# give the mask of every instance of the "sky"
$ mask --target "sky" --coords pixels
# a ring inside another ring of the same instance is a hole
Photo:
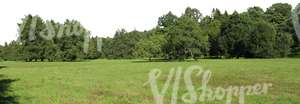
[[[2,46],[5,42],[9,42],[17,38],[17,23],[21,23],[21,18],[28,14],[37,15],[41,16],[44,20],[48,20],[52,19],[59,22],[63,22],[67,19],[74,19],[80,21],[82,25],[86,28],[91,31],[92,36],[108,37],[113,37],[116,30],[123,28],[129,31],[136,30],[140,31],[149,30],[156,26],[159,17],[165,14],[170,11],[179,16],[183,13],[186,7],[197,8],[204,15],[210,15],[213,8],[218,8],[223,11],[226,10],[230,13],[234,11],[242,12],[247,10],[247,8],[255,6],[259,6],[265,9],[269,7],[275,3],[288,3],[295,7],[300,1],[298,0],[0,0],[0,11],[1,15],[0,24],[0,43]]]

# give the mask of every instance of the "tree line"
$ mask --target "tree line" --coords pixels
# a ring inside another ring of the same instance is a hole
[[[19,36],[18,40],[7,43],[3,46],[0,46],[0,57],[5,60],[45,61],[43,60],[54,61],[73,61],[87,59],[96,59],[100,58],[119,59],[147,58],[150,60],[157,58],[161,59],[176,60],[208,58],[266,58],[289,57],[300,56],[300,43],[293,24],[292,16],[293,11],[297,11],[300,18],[299,9],[293,8],[290,4],[284,3],[275,3],[265,11],[259,7],[251,7],[245,12],[239,13],[236,11],[229,15],[226,11],[222,13],[219,9],[213,9],[211,16],[203,16],[201,12],[195,8],[188,7],[181,16],[176,16],[171,12],[159,17],[157,26],[150,30],[146,31],[132,31],[128,32],[124,29],[117,30],[113,38],[108,37],[104,38],[94,37],[89,37],[89,31],[82,26],[78,21],[72,20],[67,20],[63,23],[58,23],[53,20],[49,21],[44,21],[41,17],[28,15],[23,20],[19,25]],[[32,23],[37,24],[33,27]],[[30,28],[35,27],[34,31]],[[86,45],[90,48],[85,49]]]
[[[42,61],[46,60],[51,61],[76,61],[82,59],[93,58],[98,57],[98,52],[91,53],[91,50],[89,54],[84,52],[84,45],[87,44],[92,47],[89,49],[94,49],[95,45],[93,44],[97,37],[89,37],[90,32],[80,24],[80,22],[73,20],[67,20],[63,23],[59,23],[52,20],[48,21],[44,21],[41,17],[37,16],[28,15],[23,18],[21,23],[18,24],[18,28],[19,32],[18,40],[12,42],[8,44],[6,43],[2,46],[1,57],[5,60],[13,60],[36,61]]]

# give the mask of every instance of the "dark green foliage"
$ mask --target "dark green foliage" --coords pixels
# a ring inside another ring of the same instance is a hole
[[[221,30],[221,35],[220,41],[222,45],[221,46],[225,51],[225,55],[232,57],[236,57],[261,58],[282,57],[286,57],[290,52],[291,47],[293,44],[292,36],[293,32],[291,21],[289,19],[291,7],[287,4],[275,4],[269,8],[265,14],[262,9],[258,7],[253,7],[248,9],[248,12],[240,14],[236,13],[236,12],[231,15],[229,20],[222,25]]]
[[[50,21],[44,22],[39,16],[35,16],[27,15],[19,25],[20,34],[19,35],[20,46],[21,58],[27,61],[39,61],[37,60],[43,61],[46,59],[49,61],[75,61],[79,59],[84,59],[84,54],[83,49],[85,38],[88,37],[89,39],[89,32],[77,21],[71,21],[67,20],[64,24],[55,23],[54,21]]]
[[[300,57],[300,45],[299,45],[295,47],[294,47],[291,52],[293,53],[289,56],[294,57]]]
[[[245,57],[254,58],[270,58],[274,56],[274,52],[275,52],[274,48],[276,36],[275,34],[276,34],[275,28],[270,24],[262,20],[255,22],[253,26],[250,35],[249,33],[248,48],[248,52],[247,52]]]
[[[67,20],[63,23],[58,23],[54,21],[44,21],[41,17],[29,15],[22,19],[22,23],[18,24],[20,33],[18,40],[0,47],[0,60],[15,60],[38,61],[75,61],[85,59],[109,58],[118,59],[147,58],[150,60],[157,58],[162,58],[174,60],[182,60],[191,58],[196,59],[201,58],[212,57],[221,58],[225,57],[230,58],[238,58],[242,57],[249,58],[267,58],[280,57],[295,56],[299,55],[299,43],[291,16],[292,16],[292,6],[285,3],[275,3],[265,11],[259,7],[250,7],[247,11],[242,13],[234,12],[233,14],[223,13],[218,9],[213,9],[212,15],[203,17],[200,11],[194,8],[188,7],[181,16],[177,16],[170,12],[164,15],[158,19],[158,25],[154,29],[147,31],[132,31],[118,30],[113,38],[107,37],[108,38],[90,37],[90,32],[81,25],[80,22],[73,20]],[[293,11],[296,12],[300,10],[299,8]],[[300,17],[300,13],[296,14]]]
[[[67,20],[64,24],[65,30],[61,37],[58,37],[57,40],[57,46],[59,47],[60,51],[59,55],[61,60],[64,61],[74,61],[78,59],[83,59],[84,57],[84,53],[83,48],[86,35],[88,38],[89,36],[89,34],[87,30],[77,21],[71,21]]]
[[[101,49],[102,47],[101,53],[101,57],[104,58],[111,58],[114,56],[112,55],[113,51],[112,49],[113,49],[112,45],[113,47],[113,38],[108,37],[106,38],[102,38],[102,44]]]
[[[275,3],[277,4],[273,4],[270,8],[267,9],[266,14],[267,20],[275,26],[277,33],[276,33],[275,54],[276,57],[285,57],[290,53],[290,49],[293,44],[297,42],[296,34],[292,23],[292,19],[290,18],[292,14],[292,7],[290,4],[282,3]],[[294,37],[294,41],[293,39]]]
[[[112,41],[111,48],[112,49],[111,54],[112,57],[109,58],[124,58],[128,59],[132,58],[136,58],[136,56],[134,55],[136,44],[144,37],[143,34],[145,32],[134,31],[130,32],[126,32],[123,28],[122,30],[116,32],[115,36]]]
[[[163,15],[163,16],[159,18],[158,23],[158,24],[161,28],[168,29],[170,27],[175,25],[177,21],[177,19],[178,17],[171,12],[167,13],[169,14]]]
[[[165,36],[165,35],[160,32],[159,32],[154,29],[154,30],[147,32],[147,37],[142,39],[137,43],[135,51],[135,56],[144,58],[148,58],[151,62],[152,58],[162,58],[164,54],[163,55],[162,46],[166,43]]]
[[[278,3],[274,4],[270,7],[267,9],[266,14],[267,20],[272,23],[276,24],[280,24],[287,21],[291,15],[292,6],[290,4],[284,3]]]
[[[167,30],[166,33],[166,41],[167,43],[163,46],[165,54],[166,54],[168,59],[186,59],[190,57],[196,59],[201,57],[202,56],[207,55],[208,49],[208,36],[204,34],[202,34],[202,29],[201,29],[199,21],[200,21],[201,14],[197,9],[187,8],[185,12],[181,17],[176,19],[170,22],[176,21],[174,22],[172,26],[164,26],[163,30]]]
[[[93,37],[89,40],[89,47],[88,54],[87,52],[85,58],[88,59],[96,59],[101,57],[101,53],[98,49],[98,42],[101,42],[101,39],[103,38]]]
[[[247,14],[250,18],[252,23],[252,25],[250,25],[251,31],[248,38],[248,50],[245,57],[254,58],[270,58],[275,56],[275,51],[277,50],[274,50],[276,35],[276,30],[274,26],[270,23],[265,20],[265,15],[263,9],[259,7],[251,7],[250,9],[249,7]]]
[[[22,19],[22,24],[19,24],[20,35],[19,38],[21,43],[22,43],[21,47],[22,53],[21,53],[23,57],[26,61],[30,61],[34,60],[36,61],[39,59],[44,59],[44,54],[43,56],[44,50],[45,49],[43,49],[46,42],[43,39],[39,34],[45,27],[44,21],[38,16],[33,16],[29,15]]]
[[[293,23],[292,23],[294,27],[292,30],[295,30],[293,35],[294,43],[293,48],[296,48],[300,45],[300,3],[296,6],[297,7],[293,9],[292,20],[293,18]],[[289,30],[291,28],[290,26]],[[294,49],[296,50],[298,49]]]
[[[248,8],[247,14],[248,13],[250,18],[253,20],[260,20],[265,18],[265,15],[263,9],[259,7],[250,7],[252,8]]]
[[[293,41],[292,36],[290,33],[284,32],[278,32],[276,35],[275,51],[276,54],[274,55],[277,57],[284,57],[288,56],[289,53],[290,55],[291,46],[293,45]]]
[[[248,47],[247,46],[248,44],[246,40],[248,39],[251,32],[251,26],[253,25],[250,20],[250,19],[247,15],[243,14],[239,14],[236,12],[234,12],[230,17],[221,27],[221,32],[220,41],[222,50],[224,51],[226,56],[230,57],[234,57],[238,58],[241,57],[245,57],[247,50]]]
[[[219,9],[214,9],[212,13],[213,13],[212,17],[207,16],[203,18],[201,22],[201,26],[203,29],[203,34],[207,34],[209,37],[209,55],[212,57],[221,57],[224,52],[222,51],[219,38],[220,38],[221,30],[221,26],[228,18],[228,14],[226,14],[226,12],[223,14],[221,13]]]
[[[11,61],[15,61],[19,59],[20,57],[20,51],[19,53],[20,46],[18,42],[14,41],[12,41],[12,42],[8,44],[6,42],[4,46],[4,47],[1,48],[0,56],[1,56],[0,60]]]

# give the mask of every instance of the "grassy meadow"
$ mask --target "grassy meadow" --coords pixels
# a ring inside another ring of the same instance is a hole
[[[246,104],[300,104],[300,59],[238,59],[240,60],[231,59],[225,60],[203,59],[198,61],[182,62],[150,62],[138,60],[99,60],[80,62],[0,62],[1,70],[0,68],[1,79],[9,79],[14,80],[10,83],[12,92],[11,93],[17,100],[21,104],[155,104],[155,102],[149,85],[143,86],[148,80],[148,74],[152,69],[157,68],[163,70],[163,74],[158,81],[161,87],[167,79],[169,69],[180,66],[184,68],[184,69],[192,65],[201,65],[205,70],[209,69],[212,73],[212,78],[209,83],[209,86],[223,86],[225,87],[229,85],[252,85],[258,83],[272,83],[273,85],[267,94],[256,96],[246,96],[245,101]],[[195,104],[225,104],[225,100],[219,101],[199,102]],[[186,90],[185,85],[181,82],[179,90],[179,98]],[[168,90],[165,100],[166,104],[170,104],[171,90]],[[200,83],[200,79],[193,78],[194,83]],[[178,99],[178,104],[182,104],[184,103]],[[233,104],[237,104],[237,101],[233,99]]]

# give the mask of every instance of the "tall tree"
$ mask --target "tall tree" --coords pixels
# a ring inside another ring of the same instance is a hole
[[[19,26],[20,33],[19,34],[19,38],[22,45],[23,58],[27,61],[31,61],[33,60],[37,61],[39,59],[43,58],[41,54],[42,54],[42,50],[43,44],[40,43],[43,43],[43,36],[42,38],[39,34],[45,27],[44,21],[43,21],[41,17],[37,16],[35,16],[27,15],[26,17],[22,19],[22,23],[18,24]]]
[[[102,44],[101,49],[102,47],[101,53],[101,57],[104,58],[113,58],[114,53],[113,55],[113,48],[114,50],[113,45],[113,38],[107,37],[106,38],[102,38]]]
[[[293,44],[293,39],[290,33],[284,32],[279,31],[278,33],[277,31],[276,38],[275,49],[276,55],[274,56],[279,57],[286,57],[290,54],[291,48],[291,47]]]
[[[251,30],[249,35],[247,47],[248,47],[248,49],[245,55],[245,57],[254,58],[267,58],[274,57],[274,49],[276,33],[275,27],[271,24],[266,21],[265,19],[265,15],[263,9],[259,7],[249,7],[246,15],[248,15],[251,19],[252,25],[250,25]]]
[[[209,47],[210,45],[209,51],[209,55],[212,56],[220,57],[224,52],[221,49],[219,40],[220,34],[221,29],[220,31],[221,26],[224,22],[224,21],[228,19],[228,14],[225,14],[226,12],[223,14],[221,13],[219,9],[213,9],[212,15],[211,17],[207,16],[201,20],[201,26],[203,29],[205,35],[206,33],[209,37]]]
[[[255,21],[252,27],[251,33],[249,34],[248,43],[248,50],[245,56],[245,57],[254,58],[270,58],[274,56],[274,48],[276,36],[276,32],[274,27],[269,23],[263,20],[258,20],[260,21]]]
[[[169,59],[185,59],[189,57],[191,57],[195,59],[199,58],[201,56],[207,55],[208,47],[208,36],[201,33],[202,32],[200,26],[199,22],[200,20],[201,14],[198,10],[189,8],[187,8],[184,14],[179,18],[177,20],[176,24],[167,29],[167,34],[166,38],[167,42],[164,47],[165,51],[165,52],[168,56]]]
[[[137,43],[135,52],[136,56],[138,56],[144,58],[149,58],[150,61],[152,61],[152,58],[162,58],[163,56],[162,46],[166,43],[165,36],[164,34],[160,32],[155,29],[148,32],[150,36],[147,37],[142,39]]]
[[[136,44],[137,42],[138,44],[139,40],[143,38],[144,34],[144,32],[140,32],[135,30],[131,32],[126,32],[123,28],[121,31],[117,31],[113,40],[112,47],[112,53],[113,57],[111,58],[135,58],[136,56],[134,55]]]
[[[58,42],[57,44],[60,49],[61,52],[59,54],[61,58],[59,58],[63,61],[75,61],[79,59],[83,59],[84,57],[84,42],[88,40],[85,40],[86,37],[89,37],[89,31],[83,27],[80,23],[80,22],[73,20],[72,21],[68,20],[64,22],[64,29],[63,33],[61,37],[58,37]]]
[[[158,27],[159,26],[162,28],[166,29],[170,28],[170,27],[175,25],[177,21],[178,17],[171,12],[167,13],[168,14],[161,16],[163,17],[159,17],[158,23]]]
[[[289,4],[285,3],[278,3],[274,4],[270,7],[267,10],[265,14],[266,14],[267,20],[271,23],[273,23],[277,31],[276,32],[276,38],[275,51],[277,52],[276,56],[280,57],[284,57],[288,55],[290,52],[290,48],[293,44],[294,43],[292,39],[295,34],[291,19],[290,19],[292,8],[293,7]]]
[[[95,37],[91,37],[89,41],[89,48],[87,49],[89,49],[87,53],[86,54],[85,58],[88,59],[95,59],[100,58],[102,53],[101,52],[101,51],[97,49],[102,46],[97,46],[102,44],[98,44],[98,40],[99,42],[101,38]]]
[[[223,25],[221,27],[221,33],[220,40],[222,51],[223,49],[226,55],[226,56],[240,58],[238,57],[243,57],[247,51],[247,44],[248,44],[246,40],[248,39],[250,31],[251,31],[251,26],[252,24],[249,17],[248,16],[244,14],[240,14],[236,12],[234,12],[227,21],[225,21]]]
[[[293,12],[292,17],[293,24],[292,22],[294,28],[293,28],[295,31],[293,39],[294,39],[294,43],[292,51],[294,52],[292,52],[294,56],[297,55],[295,56],[300,56],[300,3],[294,8]]]
[[[44,61],[44,59],[48,59],[50,61],[60,60],[65,61],[74,61],[78,59],[82,59],[84,55],[83,51],[84,47],[84,43],[89,36],[89,31],[82,26],[78,21],[73,20],[71,21],[67,20],[64,24],[55,23],[53,20],[44,22],[41,17],[35,16],[27,15],[22,21],[19,25],[19,40],[21,44],[22,56],[26,61],[30,61],[34,60],[37,61],[39,60]]]
[[[289,18],[291,15],[292,6],[290,4],[284,3],[275,3],[277,4],[273,4],[271,7],[267,8],[266,15],[268,21],[275,24],[281,24],[289,20]]]

